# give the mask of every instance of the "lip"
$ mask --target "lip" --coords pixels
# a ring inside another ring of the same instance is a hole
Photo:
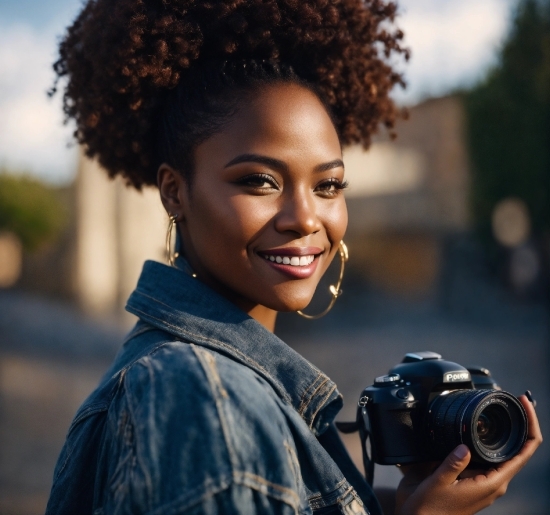
[[[319,255],[322,254],[323,250],[317,247],[287,247],[257,252],[261,259],[272,268],[292,278],[299,279],[307,279],[313,275],[319,263]],[[301,256],[312,255],[316,258],[309,265],[303,266],[298,266],[286,265],[282,263],[273,262],[265,258],[265,255],[284,256]]]

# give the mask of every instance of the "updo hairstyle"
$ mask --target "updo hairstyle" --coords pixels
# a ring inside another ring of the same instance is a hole
[[[298,83],[314,91],[326,107],[333,120],[343,145],[361,141],[366,148],[381,123],[391,130],[399,113],[389,94],[396,84],[404,85],[403,79],[389,63],[393,57],[401,55],[408,59],[408,50],[401,47],[402,32],[391,28],[397,5],[381,0],[89,0],[60,43],[59,58],[53,66],[58,78],[68,77],[63,97],[65,117],[76,122],[75,136],[89,157],[96,157],[111,177],[121,175],[138,190],[144,185],[156,185],[157,168],[164,161],[188,176],[193,173],[192,155],[196,146],[220,129],[238,109],[243,97],[264,85],[285,82]]]

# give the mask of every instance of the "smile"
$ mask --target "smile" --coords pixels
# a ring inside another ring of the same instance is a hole
[[[293,256],[267,255],[266,253],[263,257],[267,260],[281,264],[293,266],[301,266],[301,267],[310,265],[314,260],[315,256],[314,255],[298,256]]]
[[[294,279],[305,279],[311,277],[314,273],[319,263],[319,258],[323,252],[323,248],[313,247],[287,247],[283,248],[273,248],[258,252],[259,256],[264,259],[270,267],[287,276]]]

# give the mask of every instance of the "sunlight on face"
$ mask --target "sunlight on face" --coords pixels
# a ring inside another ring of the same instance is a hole
[[[185,191],[186,197],[184,219],[180,225],[186,257],[200,279],[247,311],[258,305],[271,310],[286,311],[302,309],[310,302],[317,284],[334,256],[347,226],[347,213],[343,193],[344,171],[339,140],[330,118],[320,100],[309,90],[293,84],[281,84],[265,88],[240,110],[225,128],[196,148],[194,177],[190,192]]]

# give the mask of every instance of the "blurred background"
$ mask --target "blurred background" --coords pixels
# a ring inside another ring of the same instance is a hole
[[[354,147],[345,150],[350,225],[346,239],[351,255],[343,285],[344,294],[327,317],[311,323],[291,313],[280,316],[277,334],[336,380],[347,402],[339,420],[352,420],[360,391],[411,351],[432,350],[461,365],[485,365],[504,388],[517,395],[532,389],[545,437],[550,426],[549,344],[550,194],[550,0],[401,0],[399,24],[413,53],[409,65],[399,63],[409,87],[394,94],[399,104],[409,109],[409,119],[398,124],[396,141],[380,135],[368,152]],[[144,259],[162,260],[167,218],[154,190],[128,191],[120,180],[111,181],[71,143],[72,124],[63,125],[59,94],[49,99],[46,93],[53,83],[51,65],[56,57],[56,42],[81,6],[80,0],[0,0],[0,515],[32,515],[44,512],[56,459],[75,410],[95,386],[134,319],[124,311],[125,300],[134,287]],[[547,441],[511,485],[507,495],[483,513],[541,515],[549,513],[550,452]],[[338,276],[334,267],[306,312],[317,312],[329,301],[328,287]],[[400,474],[392,467],[377,467],[375,484],[389,486],[397,484]],[[360,460],[357,435],[345,437],[354,458]]]

